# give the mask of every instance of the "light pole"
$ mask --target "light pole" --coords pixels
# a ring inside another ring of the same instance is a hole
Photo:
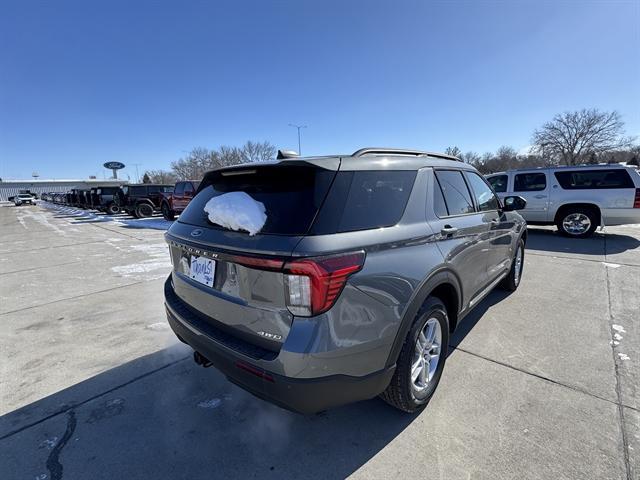
[[[136,167],[136,183],[140,183],[139,173],[138,170],[138,166],[143,165],[140,163],[134,163],[130,165],[132,165]]]
[[[301,155],[301,141],[300,130],[303,128],[307,128],[307,126],[305,125],[303,125],[289,124],[290,127],[293,127],[297,129],[298,139],[298,154]]]

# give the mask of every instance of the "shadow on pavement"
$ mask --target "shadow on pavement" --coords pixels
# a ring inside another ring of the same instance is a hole
[[[602,256],[606,254],[615,254],[638,248],[640,244],[639,240],[631,236],[607,233],[595,233],[592,237],[581,239],[571,238],[560,235],[557,231],[538,228],[528,228],[528,236],[526,248],[530,250],[563,253],[567,253],[591,256]]]
[[[50,456],[37,461],[44,472],[54,452],[68,478],[103,478],[108,471],[108,478],[343,478],[354,472],[388,444],[414,420],[416,416],[399,412],[378,399],[358,403],[310,416],[304,416],[286,411],[255,398],[232,384],[214,369],[198,368],[182,349],[177,360],[163,367],[175,353],[163,350],[122,365],[0,417],[3,457],[2,478],[22,478],[33,469],[34,455]],[[75,439],[63,447],[41,452],[37,447],[49,438],[63,438]]]

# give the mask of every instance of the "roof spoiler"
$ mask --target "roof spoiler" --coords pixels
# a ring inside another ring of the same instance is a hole
[[[355,157],[359,157],[369,155],[378,154],[399,155],[422,156],[427,156],[462,162],[463,161],[454,156],[438,153],[423,151],[406,149],[384,148],[373,148],[372,147],[359,149],[350,156]]]

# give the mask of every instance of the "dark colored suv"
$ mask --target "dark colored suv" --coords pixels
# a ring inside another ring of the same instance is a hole
[[[365,148],[345,157],[289,158],[265,164],[248,164],[207,172],[197,194],[166,234],[174,268],[165,285],[165,302],[169,323],[179,339],[193,347],[196,362],[217,367],[232,381],[258,396],[291,410],[307,413],[378,396],[407,413],[422,409],[434,392],[445,365],[449,337],[466,314],[497,285],[514,291],[519,285],[523,269],[526,223],[515,211],[526,204],[521,197],[507,197],[502,204],[484,178],[471,166],[449,156],[416,151]],[[228,230],[208,220],[215,197],[232,192],[243,192],[264,207],[266,222],[257,234]]]
[[[164,193],[173,191],[173,185],[161,184],[135,184],[122,187],[122,194],[120,198],[120,207],[128,213],[137,218],[144,218],[149,217],[159,210]]]

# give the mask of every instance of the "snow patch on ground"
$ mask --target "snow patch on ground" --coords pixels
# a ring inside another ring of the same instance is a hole
[[[631,358],[626,354],[622,353],[618,353],[617,356],[618,354],[619,359],[623,361],[628,360]]]
[[[221,405],[222,401],[220,398],[214,398],[212,399],[206,400],[199,403],[198,404],[197,406],[201,408],[213,409],[217,408]]]
[[[615,324],[613,324],[612,327],[615,330],[620,333],[626,333],[626,332],[623,326]]]
[[[264,226],[267,219],[266,210],[264,204],[255,200],[245,192],[229,192],[210,199],[205,205],[204,210],[207,214],[210,222],[235,231],[246,231],[252,236],[259,232]]]
[[[164,331],[168,329],[169,325],[165,322],[159,322],[157,323],[151,324],[146,326],[147,329],[155,331]]]
[[[618,268],[622,266],[619,264],[604,262],[603,261],[603,265],[610,268]]]

